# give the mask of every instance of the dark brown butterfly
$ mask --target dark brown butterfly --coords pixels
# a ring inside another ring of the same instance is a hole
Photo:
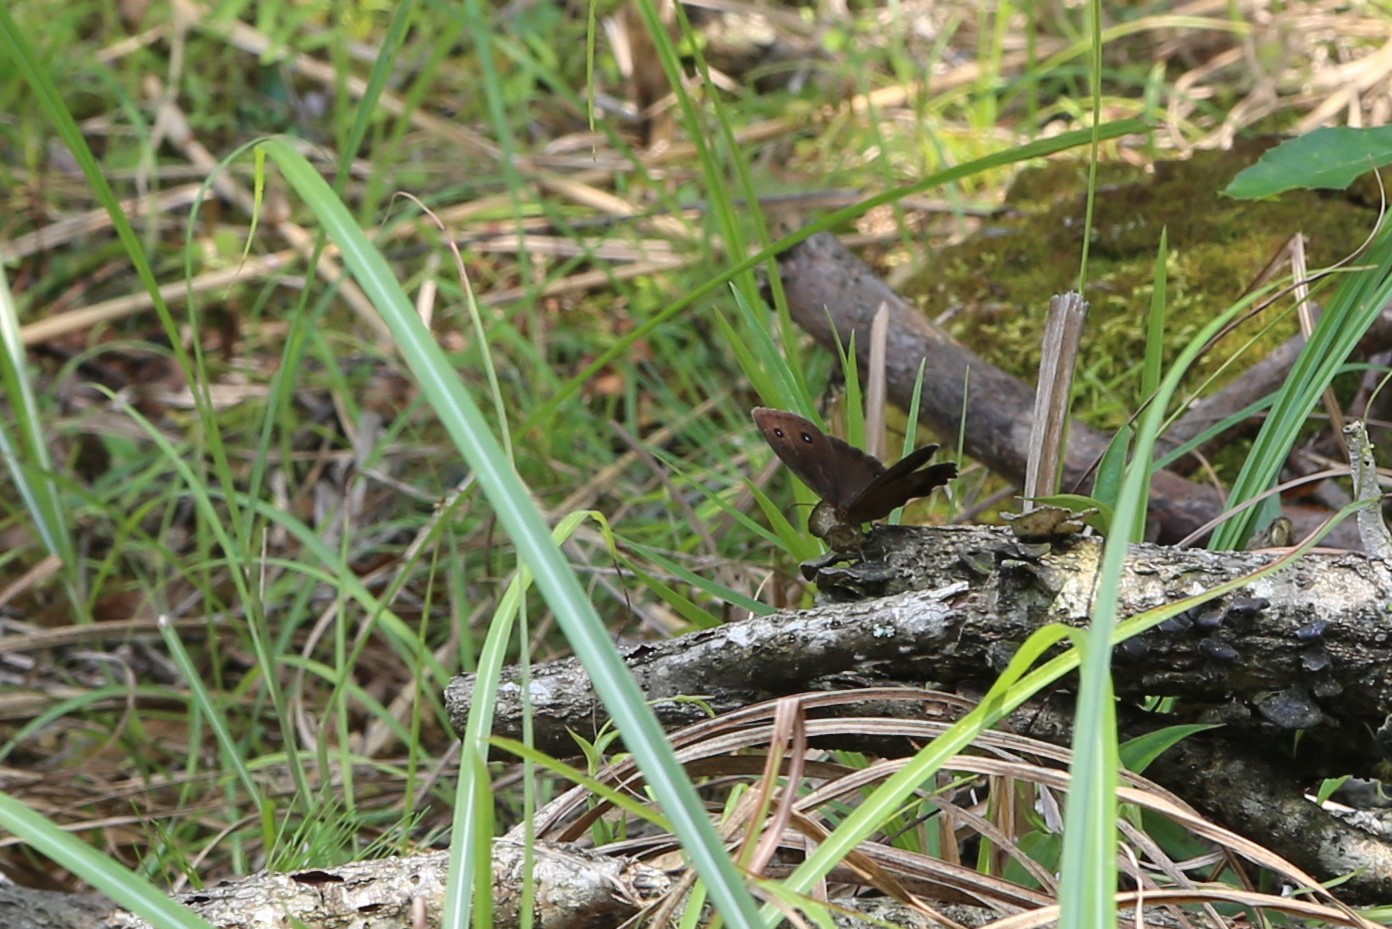
[[[765,439],[782,461],[823,500],[809,517],[809,531],[839,551],[857,548],[861,539],[861,525],[883,518],[912,499],[925,495],[957,476],[957,465],[948,462],[923,467],[939,448],[935,445],[920,446],[888,469],[873,456],[836,437],[825,434],[809,420],[789,412],[760,407],[751,412]]]

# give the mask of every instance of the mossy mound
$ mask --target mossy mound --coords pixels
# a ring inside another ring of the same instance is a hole
[[[1293,234],[1305,234],[1310,272],[1332,265],[1356,250],[1376,224],[1377,208],[1343,195],[1294,190],[1272,201],[1237,201],[1220,194],[1235,174],[1255,161],[1274,139],[1241,141],[1233,150],[1198,152],[1187,160],[1156,163],[1152,168],[1116,164],[1100,167],[1086,292],[1091,309],[1078,370],[1077,412],[1099,427],[1116,427],[1140,404],[1139,379],[1152,300],[1156,257],[1162,229],[1168,230],[1165,356],[1169,360],[1213,316],[1242,298],[1274,261],[1274,277],[1289,284],[1291,268],[1280,252]],[[954,336],[1027,381],[1036,377],[1043,323],[1050,296],[1076,287],[1085,215],[1086,164],[1057,162],[1024,172],[1009,191],[1003,209],[969,240],[943,250],[929,268],[904,289],[934,318],[947,314]],[[1286,296],[1218,345],[1190,376],[1197,385],[1255,337],[1250,357],[1256,359],[1296,332],[1292,298]],[[1247,366],[1239,360],[1227,377]]]

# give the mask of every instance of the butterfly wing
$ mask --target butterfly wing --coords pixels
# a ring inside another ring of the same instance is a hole
[[[894,465],[884,471],[844,505],[844,512],[847,522],[857,525],[881,519],[910,500],[927,495],[935,488],[945,484],[957,475],[957,465],[949,462],[923,467],[938,450],[938,445],[926,445],[915,449]]]
[[[835,437],[825,434],[809,420],[789,412],[760,407],[753,410],[753,418],[770,446],[789,469],[823,499],[840,509],[859,496],[885,472],[884,465],[872,456]]]

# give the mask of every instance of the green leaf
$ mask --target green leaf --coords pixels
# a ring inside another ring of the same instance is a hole
[[[1350,775],[1345,775],[1335,778],[1328,778],[1322,781],[1316,793],[1316,801],[1321,804],[1329,800],[1337,789],[1350,779]]]
[[[1392,126],[1370,128],[1330,127],[1322,128],[1269,149],[1256,164],[1240,172],[1223,192],[1228,196],[1243,199],[1270,197],[1291,189],[1345,189],[1360,175],[1392,163]]]
[[[1136,773],[1142,772],[1162,753],[1185,738],[1202,731],[1214,728],[1219,728],[1217,724],[1188,724],[1167,727],[1146,734],[1126,742],[1119,747],[1119,758],[1125,768]]]
[[[1127,423],[1119,429],[1109,444],[1099,465],[1096,479],[1094,483],[1093,494],[1100,504],[1105,505],[1109,514],[1114,507],[1121,487],[1124,475],[1128,451],[1134,434],[1134,428]]]

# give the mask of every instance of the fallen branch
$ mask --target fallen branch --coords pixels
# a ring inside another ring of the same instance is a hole
[[[932,682],[947,686],[990,682],[1025,637],[1049,622],[1084,625],[1102,551],[1099,541],[1083,538],[1061,549],[1024,545],[1004,530],[982,527],[939,529],[879,527],[866,545],[867,564],[823,569],[817,579],[825,591],[846,597],[876,597],[753,618],[630,649],[624,657],[666,727],[675,727],[766,699],[810,690]],[[1356,554],[1306,556],[1280,571],[1120,645],[1117,652],[1116,692],[1121,698],[1178,697],[1175,714],[1162,721],[1198,720],[1223,722],[1230,737],[1248,736],[1293,747],[1300,729],[1299,749],[1286,768],[1291,778],[1370,772],[1384,758],[1378,736],[1392,708],[1392,644],[1388,641],[1386,606],[1392,599],[1392,568]],[[1274,562],[1271,553],[1219,553],[1133,545],[1122,588],[1121,614],[1130,615],[1200,593]],[[576,753],[571,731],[592,739],[608,719],[578,661],[566,659],[532,666],[525,710],[532,715],[536,746],[556,755]],[[519,674],[513,670],[493,699],[496,733],[519,738],[524,710]],[[453,723],[461,732],[473,699],[473,677],[452,680],[445,695]]]
[[[398,858],[355,862],[336,867],[281,873],[264,872],[176,897],[213,926],[274,929],[290,925],[333,926],[343,929],[407,929],[440,923],[449,854],[434,852]],[[603,855],[580,849],[537,844],[527,862],[522,844],[496,839],[493,852],[494,927],[519,927],[525,865],[529,864],[535,895],[531,924],[539,929],[564,929],[620,925],[672,886],[664,871],[622,857]],[[46,892],[0,883],[0,924],[8,929],[150,929],[151,924],[99,897]]]

